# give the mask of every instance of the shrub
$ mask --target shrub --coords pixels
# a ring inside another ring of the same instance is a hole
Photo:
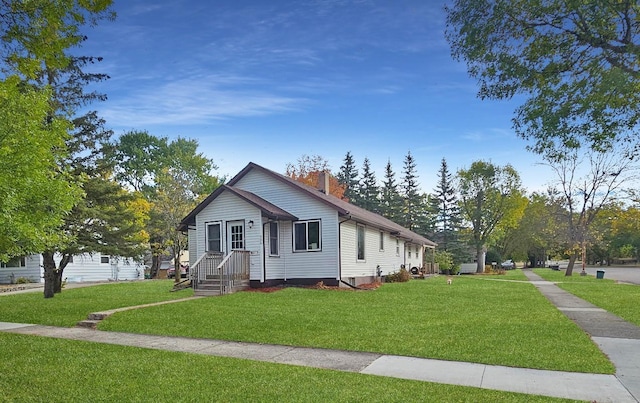
[[[406,269],[407,268],[402,267],[398,272],[394,272],[385,276],[385,281],[390,283],[395,282],[408,282],[411,277],[409,273]]]
[[[20,277],[16,280],[16,284],[24,284],[31,283],[30,279],[29,279],[25,277]]]

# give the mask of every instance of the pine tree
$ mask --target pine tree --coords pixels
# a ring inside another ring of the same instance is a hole
[[[457,238],[457,234],[461,221],[457,197],[451,174],[449,170],[445,159],[443,158],[441,162],[441,166],[438,175],[438,181],[432,197],[430,201],[431,209],[435,215],[435,238],[441,248],[447,251],[450,242]]]
[[[387,218],[399,224],[402,211],[402,199],[398,191],[398,185],[395,178],[395,173],[389,160],[385,168],[385,172],[383,184],[381,190],[381,214]]]
[[[363,162],[362,171],[362,177],[359,184],[358,191],[358,196],[357,198],[359,206],[369,211],[377,213],[380,212],[380,201],[379,196],[380,192],[375,175],[375,173],[371,168],[369,159],[365,158]]]
[[[344,159],[344,164],[340,168],[340,170],[336,176],[340,184],[344,186],[343,199],[351,202],[355,204],[357,202],[358,182],[358,171],[355,165],[355,161],[349,150]]]
[[[403,176],[400,185],[402,191],[403,203],[403,208],[401,221],[401,225],[411,230],[416,226],[417,217],[419,212],[418,209],[421,203],[421,199],[418,193],[417,175],[416,168],[416,163],[409,150],[404,161]]]

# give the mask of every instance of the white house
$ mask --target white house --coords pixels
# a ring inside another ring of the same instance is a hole
[[[74,255],[64,270],[63,277],[71,282],[132,280],[144,278],[144,266],[130,259],[120,257],[96,254],[89,254]],[[34,282],[43,282],[42,255],[31,255],[25,257],[13,259],[5,263],[0,263],[0,284],[16,283],[21,278]],[[61,256],[55,256],[56,264],[59,264]]]
[[[435,249],[435,243],[381,216],[358,207],[328,194],[328,177],[320,181],[319,188],[311,187],[251,162],[226,184],[219,187],[183,219],[178,229],[187,232],[189,237],[190,266],[194,268],[200,259],[210,253],[228,255],[233,251],[249,251],[249,277],[252,288],[282,284],[314,284],[321,281],[328,285],[337,285],[341,281],[354,285],[371,282],[380,274],[385,275],[400,269],[403,265],[408,268],[422,268],[426,262],[432,263],[432,252],[425,261],[425,252]]]

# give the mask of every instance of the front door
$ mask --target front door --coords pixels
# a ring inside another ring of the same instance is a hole
[[[244,224],[243,220],[238,221],[231,221],[227,222],[227,248],[229,253],[233,250],[245,250]]]

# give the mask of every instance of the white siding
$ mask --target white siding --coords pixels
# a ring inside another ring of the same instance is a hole
[[[357,224],[352,221],[346,221],[341,226],[341,255],[342,269],[341,274],[344,281],[350,278],[377,276],[377,265],[382,271],[382,275],[386,275],[395,271],[399,270],[404,261],[404,241],[398,241],[400,252],[396,254],[396,238],[384,231],[384,250],[380,250],[380,230],[370,226],[365,226],[365,261],[357,260]]]
[[[144,278],[144,266],[130,258],[114,257],[104,255],[104,258],[109,260],[107,264],[102,262],[103,255],[97,253],[91,254],[74,255],[72,262],[67,265],[63,272],[63,278],[70,282],[104,281],[111,280],[135,280]],[[57,265],[62,257],[54,256]]]
[[[407,269],[414,268],[412,267],[423,268],[423,259],[422,261],[423,253],[423,248],[420,246],[415,244],[407,243],[405,247],[406,255],[406,262],[405,264]],[[411,252],[409,257],[409,251]]]
[[[222,238],[222,249],[226,254],[228,250],[227,245],[227,222],[232,221],[244,221],[245,249],[251,252],[251,257],[250,280],[262,280],[262,222],[260,210],[232,193],[224,191],[214,200],[205,207],[196,217],[196,227],[195,232],[189,232],[190,256],[193,240],[191,237],[194,233],[196,237],[195,250],[196,259],[206,252],[206,224],[216,222],[221,222]],[[248,221],[253,221],[253,226],[251,229]]]
[[[188,235],[189,243],[188,241],[189,261],[189,267],[193,267],[198,258],[200,257],[197,252],[197,242],[196,237],[197,233],[195,229],[188,229]]]
[[[293,235],[291,223],[281,225],[280,242],[281,246],[279,258],[268,258],[267,269],[267,279],[302,278],[339,278],[338,237],[338,216],[337,211],[318,200],[279,181],[257,170],[252,170],[233,186],[253,193],[296,216],[302,221],[316,219],[321,220],[321,251],[299,252],[293,252]]]
[[[39,255],[32,255],[25,257],[25,266],[17,267],[0,267],[0,284],[6,284],[15,283],[20,278],[26,278],[31,282],[42,282]]]

